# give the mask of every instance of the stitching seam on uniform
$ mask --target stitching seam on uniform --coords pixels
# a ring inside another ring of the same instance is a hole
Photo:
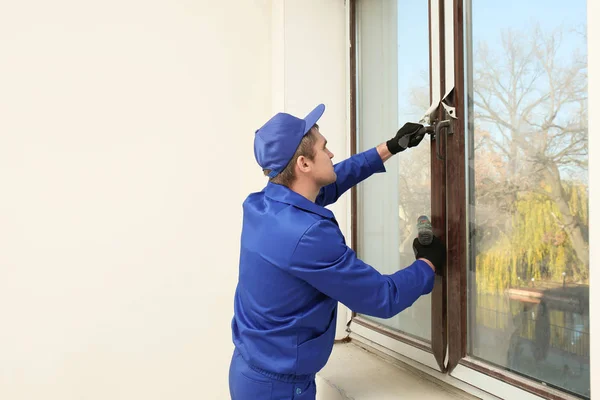
[[[317,220],[306,229],[300,237],[297,242],[291,255],[290,254],[290,259],[288,260],[288,264],[291,264],[291,261],[294,256],[299,244],[309,230],[313,227],[321,222],[323,220]]]
[[[321,220],[317,220],[306,229],[300,237],[297,242],[291,255],[290,254],[290,259],[288,260],[288,264],[291,265],[291,262],[296,251],[298,246],[302,239],[311,228],[321,222]],[[296,368],[296,375],[298,371],[298,360],[299,356],[298,351],[298,331],[296,331],[296,360],[295,364]]]

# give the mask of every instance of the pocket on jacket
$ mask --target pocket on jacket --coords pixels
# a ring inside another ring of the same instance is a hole
[[[298,346],[297,370],[297,374],[301,375],[306,374],[315,373],[324,367],[330,355],[334,342],[336,323],[333,319],[326,331],[322,334],[303,343]]]
[[[242,373],[239,373],[233,385],[232,400],[271,400],[272,394],[272,383],[255,380],[246,376]]]

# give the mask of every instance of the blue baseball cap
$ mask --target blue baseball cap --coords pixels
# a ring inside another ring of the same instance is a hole
[[[325,108],[324,104],[319,104],[303,119],[299,118],[287,113],[278,113],[274,116],[255,132],[254,145],[254,151],[255,159],[262,168],[270,170],[269,177],[272,178],[279,174],[287,165],[293,156],[299,145],[302,139],[320,118],[324,112]]]

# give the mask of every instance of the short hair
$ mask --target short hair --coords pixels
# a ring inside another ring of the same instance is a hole
[[[316,128],[319,129],[316,123],[303,137],[299,145],[291,159],[283,170],[276,176],[270,179],[270,182],[282,185],[289,188],[296,178],[295,171],[295,166],[297,159],[302,156],[314,161],[315,151],[314,147],[317,141],[317,136],[312,129]],[[265,176],[268,176],[271,171],[267,169],[263,171]]]

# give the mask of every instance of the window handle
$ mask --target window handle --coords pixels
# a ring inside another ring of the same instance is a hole
[[[434,140],[436,140],[436,155],[439,160],[445,161],[445,157],[442,155],[441,148],[441,136],[440,132],[445,129],[446,136],[453,133],[452,128],[452,120],[443,120],[436,124],[435,125],[435,131],[433,137]]]

